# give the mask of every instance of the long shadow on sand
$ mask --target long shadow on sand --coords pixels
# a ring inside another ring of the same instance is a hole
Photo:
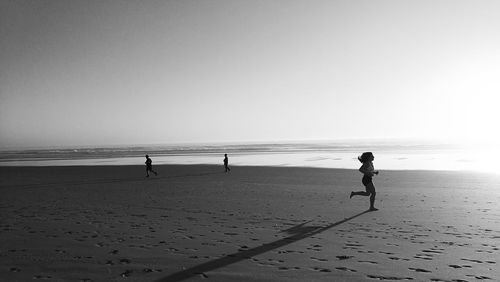
[[[305,226],[308,222],[303,223],[283,231],[292,235],[288,237],[269,243],[247,250],[240,251],[215,260],[210,261],[173,274],[163,278],[156,280],[156,282],[172,282],[181,281],[206,272],[233,264],[270,251],[290,244],[318,234],[369,212],[368,210],[334,223],[324,226]]]

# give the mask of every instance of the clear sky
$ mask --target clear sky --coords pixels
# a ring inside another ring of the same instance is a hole
[[[172,142],[263,141],[368,138],[433,138],[467,142],[482,140],[499,143],[500,59],[500,1],[418,0],[413,1],[255,0],[144,1],[8,0],[0,2],[0,147],[98,145],[168,143]]]

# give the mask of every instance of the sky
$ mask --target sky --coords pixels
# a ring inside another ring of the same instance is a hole
[[[149,144],[193,142],[236,142],[389,138],[408,138],[450,140],[463,143],[486,142],[500,145],[498,128],[500,92],[500,1],[420,0],[416,1],[252,0],[144,1],[9,0],[0,2],[0,148]]]

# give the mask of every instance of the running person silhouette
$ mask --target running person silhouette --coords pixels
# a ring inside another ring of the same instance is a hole
[[[225,154],[225,158],[223,160],[224,165],[225,169],[226,174],[229,170],[230,172],[230,168],[228,166],[228,159],[227,154]]]
[[[370,211],[374,211],[379,210],[374,207],[375,197],[376,193],[374,183],[373,185],[372,179],[374,175],[378,175],[379,172],[374,169],[373,163],[374,157],[372,152],[365,152],[357,158],[362,164],[359,170],[363,175],[362,182],[365,187],[366,191],[352,192],[351,191],[350,198],[356,195],[366,196],[370,196]]]
[[[152,168],[152,161],[149,157],[148,155],[144,156],[146,157],[146,163],[145,161],[146,167],[146,177],[149,177],[149,173],[150,171],[154,173],[156,175],[157,175],[157,171],[156,173]]]

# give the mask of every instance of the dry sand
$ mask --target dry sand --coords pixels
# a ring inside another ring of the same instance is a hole
[[[143,166],[95,167],[0,167],[0,281],[324,281],[500,281],[500,177],[458,172],[384,171],[373,180],[377,189],[376,212],[365,212],[369,205],[367,197],[348,198],[351,190],[362,190],[360,173],[354,170],[301,168],[233,167],[231,173],[225,174],[222,166],[154,166],[160,175],[145,178]]]

